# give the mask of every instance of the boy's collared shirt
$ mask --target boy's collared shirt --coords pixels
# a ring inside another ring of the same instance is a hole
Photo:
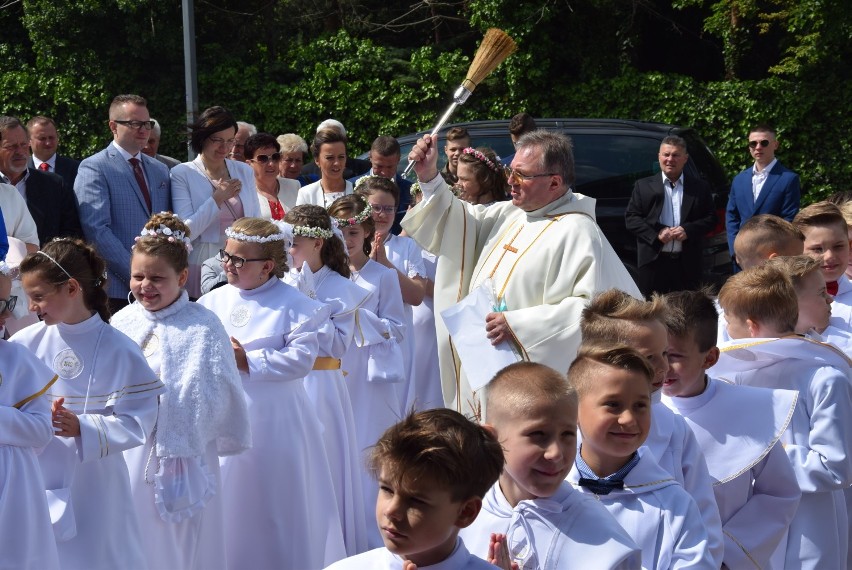
[[[579,485],[588,489],[595,494],[608,494],[612,489],[619,488],[623,488],[623,481],[627,474],[638,464],[640,459],[638,453],[634,452],[626,464],[614,473],[600,478],[588,465],[581,456],[582,444],[579,445],[575,461],[575,467],[579,471],[580,475]]]
[[[647,570],[659,568],[685,567],[717,570],[720,565],[715,562],[708,546],[708,534],[696,503],[668,472],[662,469],[645,446],[638,450],[639,462],[625,476],[623,489],[617,489],[606,495],[594,495],[587,489],[579,486],[580,472],[576,463],[567,480],[588,496],[593,496],[602,503],[642,550],[642,568]]]
[[[522,570],[568,570],[580,567],[593,567],[597,569],[636,569],[640,562],[640,554],[637,547],[627,534],[600,504],[589,496],[577,492],[565,481],[552,497],[521,501],[513,508],[503,494],[498,483],[494,484],[483,499],[483,508],[473,524],[462,530],[460,534],[475,555],[487,556],[491,532],[506,534],[511,555]]]
[[[365,569],[376,570],[401,570],[405,561],[402,557],[392,553],[386,548],[382,547],[352,556],[328,566],[326,570],[361,570]],[[470,553],[461,538],[459,538],[453,551],[448,558],[436,564],[427,566],[418,566],[418,570],[492,570],[496,567]]]

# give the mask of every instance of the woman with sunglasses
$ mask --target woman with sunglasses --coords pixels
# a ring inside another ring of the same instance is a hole
[[[246,162],[253,170],[256,190],[258,195],[260,211],[259,217],[271,220],[283,220],[284,216],[295,206],[301,184],[296,180],[279,176],[279,166],[283,158],[280,149],[280,144],[273,135],[266,133],[258,133],[248,138],[245,144],[244,151]]]
[[[242,217],[259,217],[260,209],[257,193],[251,191],[255,184],[253,171],[247,164],[226,158],[235,144],[237,124],[232,114],[223,107],[215,106],[205,110],[193,124],[189,125],[190,147],[199,155],[192,161],[180,164],[170,171],[172,197],[174,212],[188,224],[193,238],[193,250],[189,258],[189,277],[185,287],[191,298],[200,297],[200,267],[205,260],[214,256],[225,244],[225,229]]]

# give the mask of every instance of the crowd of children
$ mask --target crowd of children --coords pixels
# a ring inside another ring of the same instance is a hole
[[[26,257],[14,271],[0,261],[0,331],[17,302],[25,302],[41,319],[0,344],[0,568],[285,568],[504,569],[847,568],[852,514],[852,359],[852,289],[847,221],[841,208],[827,202],[807,206],[791,222],[760,215],[744,223],[734,245],[742,271],[728,279],[715,299],[706,291],[683,291],[641,300],[615,289],[596,294],[581,315],[582,346],[569,370],[557,371],[535,362],[518,362],[499,371],[482,391],[484,418],[467,418],[443,407],[433,339],[413,331],[429,329],[429,317],[414,310],[431,295],[436,263],[409,239],[389,232],[400,197],[394,185],[381,177],[368,177],[330,206],[296,205],[280,223],[252,217],[234,221],[218,256],[227,282],[191,302],[185,289],[189,270],[190,228],[172,213],[155,214],[140,232],[131,257],[130,289],[134,303],[110,316],[104,286],[104,261],[82,240],[58,239]],[[11,296],[13,277],[20,282],[27,301]]]

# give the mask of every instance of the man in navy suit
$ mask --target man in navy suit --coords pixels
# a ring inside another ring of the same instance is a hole
[[[119,95],[113,99],[109,111],[109,126],[114,140],[105,149],[81,162],[74,188],[78,199],[80,216],[86,238],[95,245],[107,262],[108,272],[108,291],[111,309],[115,311],[128,303],[131,247],[153,212],[171,210],[170,178],[166,166],[141,152],[153,127],[145,99],[137,95]]]
[[[83,237],[73,188],[66,188],[61,177],[51,172],[27,168],[28,159],[29,139],[27,132],[20,120],[14,117],[5,116],[0,118],[0,174],[5,182],[15,187],[24,199],[37,228],[39,243],[42,245],[56,237]]]
[[[762,123],[751,128],[748,137],[749,152],[754,159],[754,165],[739,173],[733,180],[726,211],[726,221],[728,244],[731,255],[735,260],[734,241],[740,228],[745,221],[758,214],[772,214],[791,221],[798,212],[800,204],[800,184],[798,175],[785,167],[775,158],[775,153],[779,146],[774,128]]]
[[[41,171],[54,173],[62,177],[66,188],[72,191],[79,166],[79,161],[57,154],[58,136],[56,126],[53,120],[44,116],[34,116],[26,123],[26,129],[29,135],[30,148],[33,153],[28,162],[27,167]]]
[[[717,219],[710,184],[684,172],[688,157],[685,139],[677,136],[667,136],[661,143],[658,158],[663,173],[638,180],[625,213],[626,228],[637,237],[638,285],[643,294],[648,295],[653,292],[664,293],[672,291],[696,289],[701,285],[703,236],[715,226]]]
[[[391,229],[392,233],[399,234],[401,230],[400,222],[405,215],[411,202],[410,190],[413,183],[401,177],[398,172],[398,166],[401,156],[400,146],[396,138],[388,135],[383,135],[376,138],[372,144],[369,154],[371,168],[368,172],[350,179],[356,185],[358,180],[368,175],[380,176],[394,180],[400,191],[400,198],[394,223]]]

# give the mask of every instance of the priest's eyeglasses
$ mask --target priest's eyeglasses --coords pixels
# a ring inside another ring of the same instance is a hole
[[[233,255],[227,253],[224,249],[219,249],[218,260],[223,264],[231,263],[235,268],[241,268],[247,262],[261,261],[265,261],[270,258],[258,258],[248,259]]]
[[[535,178],[551,176],[559,174],[554,172],[546,173],[542,173],[531,175],[524,174],[508,166],[504,167],[505,176],[509,184],[515,183],[520,184],[524,181],[528,181]]]
[[[123,125],[133,130],[141,130],[143,127],[148,130],[153,130],[154,126],[154,121],[152,120],[145,121],[131,120],[114,120],[115,123]]]
[[[0,299],[0,316],[7,311],[11,313],[13,312],[16,306],[18,297],[16,296],[11,296],[7,299]]]

